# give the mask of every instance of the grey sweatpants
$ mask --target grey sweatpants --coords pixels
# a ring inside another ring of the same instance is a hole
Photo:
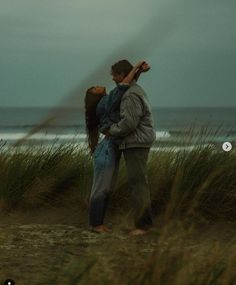
[[[130,148],[123,150],[124,159],[125,159],[128,177],[129,187],[131,188],[133,199],[134,219],[136,228],[146,229],[152,225],[151,210],[150,190],[149,188],[147,176],[147,167],[148,155],[151,148]]]

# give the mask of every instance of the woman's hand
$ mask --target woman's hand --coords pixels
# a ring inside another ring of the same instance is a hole
[[[136,70],[142,67],[143,64],[145,64],[145,61],[141,60],[143,61],[139,61],[139,62],[135,64],[133,68]]]
[[[138,63],[134,65],[132,69],[127,76],[123,79],[121,83],[131,84],[132,80],[137,80],[142,72],[147,72],[150,68],[150,66],[144,61],[139,61]]]
[[[134,65],[134,70],[135,68],[136,72],[140,71],[142,72],[146,72],[150,69],[150,65],[144,61],[142,61],[138,62],[138,63]]]
[[[146,71],[150,70],[150,68],[151,68],[149,64],[145,62],[141,67],[141,71],[144,72],[148,72]]]

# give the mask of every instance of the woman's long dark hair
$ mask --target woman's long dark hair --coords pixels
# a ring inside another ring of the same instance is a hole
[[[98,127],[99,123],[99,119],[96,115],[96,109],[97,105],[100,100],[105,94],[99,93],[101,94],[92,92],[93,86],[86,91],[85,102],[85,118],[86,128],[87,140],[89,148],[91,153],[93,153],[98,143],[99,137],[99,131]]]

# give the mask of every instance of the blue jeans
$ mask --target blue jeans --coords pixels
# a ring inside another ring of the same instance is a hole
[[[110,192],[112,188],[114,188],[117,179],[119,167],[119,163],[121,155],[121,151],[119,150],[119,146],[113,139],[109,138],[104,138],[97,146],[93,154],[94,164],[93,184],[90,196],[89,219],[89,224],[92,226],[97,226],[103,224],[103,222]]]

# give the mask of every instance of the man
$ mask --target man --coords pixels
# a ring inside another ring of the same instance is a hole
[[[152,224],[151,211],[150,192],[147,179],[147,163],[149,151],[151,146],[155,140],[156,136],[150,105],[143,89],[133,80],[128,90],[123,96],[121,100],[120,111],[120,121],[114,124],[106,131],[106,135],[109,135],[122,138],[119,147],[123,153],[126,164],[129,185],[132,191],[135,203],[134,207],[135,213],[135,225],[136,229],[129,234],[134,235],[139,235],[146,234],[149,228]],[[120,60],[111,67],[111,74],[116,84],[120,83],[133,67],[129,61],[125,60]],[[143,69],[148,69],[148,65],[144,62]]]

